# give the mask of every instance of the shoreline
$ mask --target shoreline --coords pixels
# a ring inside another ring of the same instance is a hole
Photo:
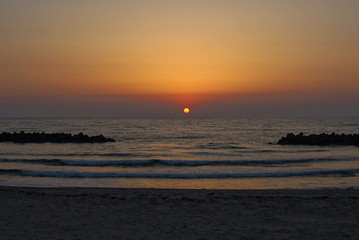
[[[42,190],[40,189],[47,190],[79,190],[79,191],[83,190],[96,191],[96,190],[113,191],[119,190],[120,191],[147,191],[145,190],[154,191],[185,191],[202,191],[235,192],[282,192],[307,192],[314,191],[312,192],[331,191],[359,191],[359,186],[351,187],[328,187],[306,188],[273,188],[251,189],[237,189],[233,188],[231,189],[209,188],[164,188],[142,187],[104,187],[72,186],[32,186],[10,185],[0,185],[0,191],[11,190],[11,189],[16,190],[16,189],[23,190]]]
[[[282,189],[274,190],[231,190],[185,189],[83,188],[48,188],[0,186],[0,233],[1,239],[197,239],[333,239],[356,239],[359,235],[359,189],[333,189],[311,190]]]

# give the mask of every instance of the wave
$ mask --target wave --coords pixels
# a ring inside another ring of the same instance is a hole
[[[167,136],[163,135],[159,136],[153,136],[149,135],[145,136],[140,136],[141,135],[137,136],[130,137],[126,136],[117,138],[121,141],[130,141],[134,140],[139,141],[139,140],[147,142],[152,142],[155,140],[161,140],[166,141],[166,140],[187,139],[205,139],[209,137],[208,135],[189,135],[175,136],[171,135]]]
[[[197,146],[196,145],[196,149],[211,149],[215,150],[226,149],[247,149],[246,147],[242,147],[235,144],[231,144],[215,143],[209,143],[205,144],[201,144]]]
[[[40,157],[42,156],[47,157],[51,156],[56,157],[91,157],[95,156],[102,157],[116,157],[120,158],[125,157],[153,157],[156,155],[149,153],[121,153],[115,152],[111,153],[53,153],[49,154],[43,153],[29,153],[7,152],[1,152],[0,156],[36,156]],[[231,149],[236,150],[234,149],[239,149],[241,153],[302,153],[321,152],[325,152],[329,150],[318,149],[312,150],[277,150],[279,149],[273,150],[269,149],[255,150],[251,150],[246,147],[242,147],[233,145],[215,145],[210,144],[206,145],[200,145],[192,149],[208,149],[212,150]],[[189,152],[195,155],[207,155],[230,156],[234,156],[238,155],[238,152],[234,153],[221,152],[201,151]],[[158,150],[154,150],[158,154]],[[182,149],[181,147],[176,149]]]
[[[328,152],[328,150],[324,149],[318,149],[310,150],[312,149],[298,150],[293,150],[295,149],[287,150],[277,150],[279,149],[273,150],[269,150],[266,149],[262,150],[254,150],[251,152],[255,153],[259,152],[264,153],[313,153],[324,152]]]
[[[66,178],[140,178],[163,179],[216,179],[239,178],[275,178],[298,177],[309,177],[318,176],[325,177],[336,176],[347,177],[354,176],[359,173],[359,169],[349,169],[327,170],[301,171],[273,172],[249,173],[175,173],[134,173],[112,172],[82,172],[70,171],[66,172],[60,171],[36,171],[16,169],[0,169],[0,174],[35,177],[43,177]]]
[[[109,157],[149,157],[153,156],[152,154],[132,153],[72,153],[64,154],[60,153],[44,154],[38,153],[34,154],[28,153],[0,153],[0,156],[10,156],[8,155],[15,156],[49,156],[49,155],[57,157],[83,157],[90,156]]]
[[[319,162],[349,161],[354,159],[321,158],[310,158],[306,159],[291,159],[269,160],[194,160],[163,160],[159,159],[141,160],[78,160],[56,159],[0,159],[0,162],[25,163],[30,164],[36,164],[49,165],[62,166],[105,167],[145,167],[160,166],[183,167],[190,167],[213,166],[263,166],[278,165],[299,164],[303,164]]]

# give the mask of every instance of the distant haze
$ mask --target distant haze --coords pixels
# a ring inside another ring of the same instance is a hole
[[[359,116],[359,0],[314,0],[293,1],[283,0],[266,1],[216,0],[186,0],[178,1],[156,0],[99,1],[87,0],[69,1],[25,0],[14,1],[0,1],[0,117],[183,117],[182,109],[187,106],[193,111],[185,117],[264,116],[278,117],[317,116]]]

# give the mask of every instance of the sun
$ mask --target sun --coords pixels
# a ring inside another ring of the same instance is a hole
[[[186,114],[190,113],[190,109],[187,107],[183,109],[183,112]]]

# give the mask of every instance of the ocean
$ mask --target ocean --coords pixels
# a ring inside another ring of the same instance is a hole
[[[282,146],[275,143],[289,132],[310,134],[329,133],[359,133],[359,118],[277,119],[258,119],[224,118],[204,119],[187,117],[176,119],[0,119],[0,132],[62,132],[75,134],[81,132],[88,135],[102,135],[115,139],[115,143],[63,144],[48,143],[28,144],[0,143],[0,186],[68,187],[142,188],[213,189],[311,189],[334,188],[359,188],[359,148],[354,146]]]

